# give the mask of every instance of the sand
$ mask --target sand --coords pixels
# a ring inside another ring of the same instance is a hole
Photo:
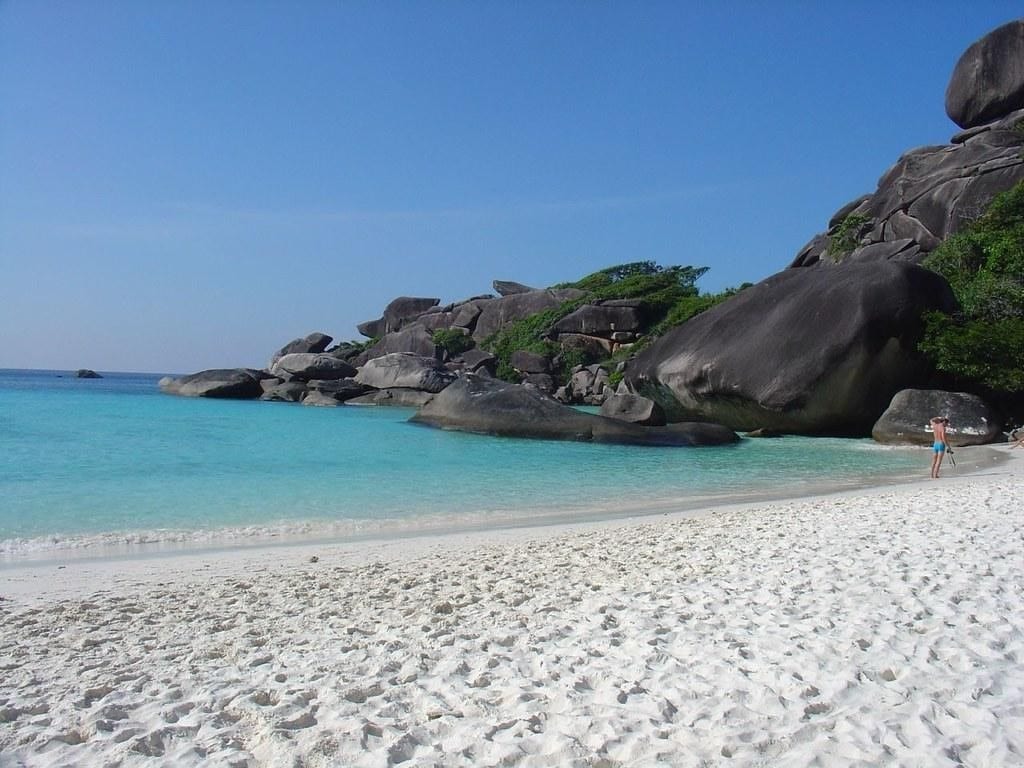
[[[940,480],[805,499],[720,508],[698,516],[669,515],[587,524],[370,543],[288,547],[0,569],[0,766],[193,766],[656,766],[1006,766],[1024,762],[1024,451],[1005,451],[1015,459],[967,477],[950,472]]]

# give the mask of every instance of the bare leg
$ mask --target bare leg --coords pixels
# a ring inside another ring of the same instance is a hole
[[[939,470],[943,457],[943,453],[939,452],[934,452],[931,470],[931,478],[939,478]]]

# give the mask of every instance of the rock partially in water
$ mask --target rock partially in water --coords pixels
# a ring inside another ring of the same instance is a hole
[[[234,399],[256,399],[264,393],[260,381],[267,376],[266,372],[243,368],[233,369],[210,369],[178,378],[164,377],[159,382],[159,387],[164,393],[185,396]]]
[[[78,369],[75,374],[75,378],[92,379],[99,379],[104,377],[91,369]]]
[[[907,389],[896,394],[887,410],[881,416],[872,429],[872,437],[880,443],[929,445],[934,441],[929,419],[936,416],[945,416],[951,420],[947,430],[950,443],[957,446],[989,444],[1003,439],[1000,420],[997,413],[982,399],[972,394],[937,390]]]
[[[665,427],[646,427],[581,412],[563,405],[536,389],[473,375],[464,375],[438,394],[413,417],[410,421],[438,428],[510,437],[659,446],[687,446],[720,445],[737,442],[740,438],[731,430],[716,424],[700,423],[675,424]]]

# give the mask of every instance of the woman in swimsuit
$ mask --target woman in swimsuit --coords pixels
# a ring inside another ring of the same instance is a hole
[[[938,478],[941,465],[945,452],[949,447],[946,432],[949,422],[948,418],[944,417],[933,417],[930,421],[933,432],[933,458],[931,468],[931,478]]]

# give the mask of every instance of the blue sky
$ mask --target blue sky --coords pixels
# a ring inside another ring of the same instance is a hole
[[[711,268],[699,285],[711,292],[779,272],[842,204],[875,188],[881,174],[910,147],[946,142],[957,129],[944,112],[944,90],[959,55],[977,38],[1020,14],[1017,2],[951,2],[345,2],[0,0],[0,367],[188,372],[212,367],[261,366],[282,343],[317,329],[346,340],[398,295],[436,296],[446,303],[490,291],[494,278],[542,286],[574,279],[611,264],[644,259]]]

